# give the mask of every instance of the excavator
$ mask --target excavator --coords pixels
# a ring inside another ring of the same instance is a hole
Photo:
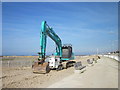
[[[75,62],[74,59],[74,54],[72,49],[72,45],[70,44],[66,44],[62,45],[62,42],[58,35],[53,31],[53,28],[49,27],[46,21],[42,21],[41,27],[40,38],[40,52],[38,52],[39,57],[37,61],[36,60],[32,66],[33,72],[34,73],[49,73],[51,69],[62,70],[62,69],[66,69],[71,66],[73,66]],[[56,52],[52,55],[48,57],[46,55],[46,48],[47,40],[47,36],[48,36],[55,42],[56,46]]]

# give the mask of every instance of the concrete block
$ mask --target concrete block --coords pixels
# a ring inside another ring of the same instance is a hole
[[[84,73],[86,70],[86,68],[84,68],[80,70],[74,70],[74,73],[79,74]]]

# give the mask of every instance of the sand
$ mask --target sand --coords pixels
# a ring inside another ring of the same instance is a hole
[[[53,70],[49,71],[51,72],[47,74],[34,74],[32,71],[31,66],[23,67],[3,67],[2,69],[3,71],[2,76],[0,79],[1,80],[2,78],[2,87],[5,88],[59,88],[64,87],[71,88],[75,87],[73,88],[99,88],[97,87],[104,88],[117,88],[118,86],[118,62],[112,59],[106,58],[100,58],[97,63],[90,67],[87,66],[86,71],[83,73],[82,74],[74,73],[74,67],[70,67],[70,68],[59,71]],[[84,65],[87,65],[87,59],[95,57],[96,56],[87,56],[83,57],[79,56],[76,56],[76,61],[82,61],[83,66]],[[25,57],[21,59],[24,59],[21,61],[24,61]],[[18,58],[14,59],[17,60],[17,59]],[[29,59],[31,58],[30,56]],[[20,58],[19,59],[20,61]]]

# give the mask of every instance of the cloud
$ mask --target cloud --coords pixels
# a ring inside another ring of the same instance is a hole
[[[108,34],[118,34],[118,32],[113,31],[109,31]]]

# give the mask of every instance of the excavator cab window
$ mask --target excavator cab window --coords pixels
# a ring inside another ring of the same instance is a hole
[[[66,45],[62,47],[62,58],[70,58],[72,55],[72,46],[68,45]]]

